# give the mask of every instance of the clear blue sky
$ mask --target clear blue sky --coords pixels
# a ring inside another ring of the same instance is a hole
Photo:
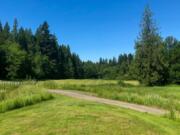
[[[89,59],[94,61],[98,61],[99,57],[109,58],[115,56],[117,57],[120,53],[134,53],[134,42],[138,35],[139,31],[139,25],[144,7],[148,2],[151,7],[155,15],[156,21],[160,29],[162,36],[172,35],[179,39],[180,37],[180,0],[0,0],[0,19],[3,23],[7,20],[12,25],[14,18],[18,19],[20,24],[24,27],[31,27],[34,31],[43,21],[47,20],[50,26],[51,32],[56,34],[58,38],[59,43],[70,44],[71,50],[79,54],[82,59],[85,60]]]

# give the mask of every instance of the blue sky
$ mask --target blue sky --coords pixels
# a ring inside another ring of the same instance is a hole
[[[14,18],[18,19],[20,25],[24,27],[31,27],[34,31],[44,20],[48,21],[52,33],[55,33],[58,38],[59,43],[69,44],[72,51],[78,53],[83,60],[90,60],[97,61],[99,57],[110,58],[114,56],[117,57],[121,53],[134,53],[134,42],[138,36],[139,30],[139,25],[144,7],[148,2],[151,7],[155,16],[156,22],[163,37],[170,35],[172,35],[179,39],[180,37],[180,0],[0,0],[0,19],[3,23],[7,20],[12,25]]]

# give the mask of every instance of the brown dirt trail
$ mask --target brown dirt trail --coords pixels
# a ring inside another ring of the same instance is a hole
[[[94,96],[90,95],[86,93],[74,90],[49,90],[50,93],[54,93],[63,95],[71,97],[85,100],[92,101],[105,104],[117,106],[124,108],[130,109],[141,112],[157,115],[163,115],[167,113],[168,113],[168,111],[161,109],[150,107],[146,107],[148,106],[141,105],[119,101],[109,99],[101,98]]]

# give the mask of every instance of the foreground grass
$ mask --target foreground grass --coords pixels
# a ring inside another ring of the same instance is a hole
[[[180,131],[180,121],[173,121],[166,118],[159,117],[137,112],[119,108],[90,102],[84,101],[62,96],[57,95],[54,100],[52,100],[31,106],[16,110],[0,114],[0,134],[3,135],[79,135],[81,134],[86,135],[90,135],[94,134],[99,135],[110,135],[108,134],[117,135],[179,135]]]

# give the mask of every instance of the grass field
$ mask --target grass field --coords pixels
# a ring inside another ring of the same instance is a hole
[[[57,95],[52,95],[46,92],[47,89],[68,89],[79,90],[92,93],[97,96],[141,104],[169,109],[174,108],[179,112],[180,96],[180,87],[176,85],[171,85],[163,87],[148,87],[140,86],[137,81],[127,81],[124,83],[113,80],[50,80],[46,81],[41,81],[37,82],[33,81],[13,82],[0,82],[0,111],[1,109],[0,118],[0,134],[3,135],[58,135],[77,135],[81,134],[90,135],[94,134],[105,135],[113,134],[114,135],[179,135],[180,131],[180,119],[169,119],[170,116],[155,116],[126,109],[90,102]]]
[[[53,100],[48,101],[38,104],[20,109],[0,114],[0,131],[1,135],[77,135],[81,134],[86,135],[90,135],[94,134],[99,135],[110,135],[108,134],[117,135],[179,135],[180,129],[180,122],[157,116],[154,116],[146,114],[128,110],[110,106],[79,100],[57,95]]]
[[[138,82],[136,81],[125,81],[125,82],[124,86],[121,82],[119,85],[118,81],[102,80],[80,80],[82,81],[76,80],[55,80],[57,81],[46,82],[42,82],[44,83],[44,87],[51,89],[57,89],[55,88],[64,89],[79,90],[92,93],[97,96],[102,97],[118,100],[134,103],[161,108],[170,110],[174,109],[178,111],[180,111],[180,86],[176,85],[161,86],[149,87],[140,86]]]

